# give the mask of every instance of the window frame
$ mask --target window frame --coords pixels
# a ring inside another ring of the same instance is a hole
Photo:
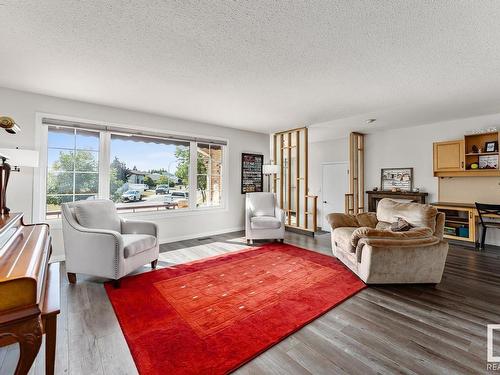
[[[120,132],[115,129],[122,129],[126,131],[146,132],[155,134],[160,138],[169,139],[169,136],[186,137],[190,145],[189,192],[189,207],[177,210],[151,210],[136,212],[119,212],[120,216],[147,218],[154,220],[174,216],[186,216],[212,213],[214,211],[228,211],[228,169],[229,139],[190,133],[185,133],[174,131],[112,123],[36,112],[35,118],[35,130],[36,148],[39,152],[39,168],[35,169],[33,184],[33,217],[35,221],[60,222],[60,217],[50,218],[46,217],[48,155],[48,129],[50,125],[42,123],[44,118],[48,118],[66,121],[77,122],[82,125],[89,124],[88,130],[99,132],[98,199],[109,199],[110,158],[111,152],[111,134]],[[210,206],[196,207],[197,169],[197,144],[203,141],[189,140],[193,138],[201,138],[206,143],[221,141],[227,143],[222,148],[222,169],[221,173],[222,185],[222,198],[219,206]],[[93,129],[97,126],[104,129]],[[106,129],[110,126],[114,129]]]
[[[197,153],[196,158],[198,159],[198,154],[200,145],[204,145],[208,146],[209,153],[208,158],[208,166],[206,174],[202,174],[198,173],[198,160],[196,162],[196,172],[195,170],[196,178],[196,191],[198,191],[198,176],[206,176],[207,184],[208,188],[206,190],[211,196],[212,192],[212,177],[214,176],[218,177],[223,184],[224,178],[224,155],[225,151],[223,146],[212,144],[214,143],[200,142],[196,142],[196,149]],[[222,167],[217,175],[212,174],[212,146],[221,147],[222,155],[221,161]],[[198,208],[218,207],[219,205],[214,206],[210,203],[209,205],[197,206],[195,207]],[[196,196],[196,203],[198,198]],[[222,198],[221,203],[222,205]]]
[[[101,165],[100,142],[100,132],[93,130],[85,130],[90,133],[94,133],[98,135],[98,139],[99,145],[98,149],[93,150],[89,150],[83,149],[77,147],[77,138],[79,129],[75,128],[70,128],[73,133],[73,142],[74,140],[73,148],[59,147],[53,147],[49,146],[47,137],[47,145],[46,149],[47,155],[47,161],[48,159],[49,151],[54,150],[72,152],[75,157],[78,151],[86,151],[94,153],[97,153],[97,171],[88,171],[76,170],[75,165],[73,165],[73,171],[60,171],[57,173],[68,173],[72,174],[73,188],[71,193],[67,193],[47,194],[47,183],[49,172],[48,173],[49,168],[48,161],[46,167],[46,173],[45,200],[49,196],[71,196],[74,202],[76,196],[83,196],[92,195],[99,196],[99,191],[100,169]],[[89,174],[97,174],[97,191],[95,194],[91,193],[76,193],[76,182],[77,174],[83,174],[89,173]],[[47,209],[45,209],[45,210],[47,214]],[[48,125],[48,127],[52,125]]]

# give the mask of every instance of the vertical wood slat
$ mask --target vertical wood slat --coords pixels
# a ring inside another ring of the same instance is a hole
[[[317,196],[313,196],[313,206],[312,217],[313,215],[312,224],[312,228],[314,232],[317,230]]]
[[[291,225],[291,191],[291,181],[292,183],[291,175],[292,170],[291,155],[292,155],[291,151],[291,147],[292,133],[288,131],[287,136],[287,147],[288,145],[287,152],[288,163],[287,168],[287,198],[288,220],[288,225]]]
[[[309,192],[308,191],[308,128],[304,128],[304,212],[303,216],[304,220],[304,228],[307,229],[309,228],[309,224],[307,212],[308,212],[308,200],[307,196]]]
[[[284,201],[283,197],[284,189],[283,183],[284,185],[284,170],[283,149],[283,141],[284,139],[283,134],[279,134],[280,156],[280,206],[283,210],[284,208]]]
[[[296,226],[300,228],[300,216],[301,212],[300,207],[300,176],[301,178],[300,169],[300,130],[295,131],[296,145],[295,149],[296,159],[296,172],[295,181],[296,187],[295,194]]]
[[[357,212],[359,193],[359,177],[358,150],[358,138],[357,134],[354,134],[353,139],[353,160],[354,166],[353,175],[354,183],[354,187],[353,194],[354,192],[353,200],[354,211],[355,215]]]
[[[349,194],[353,194],[354,192],[354,159],[353,152],[354,134],[350,132],[349,139]]]
[[[349,200],[346,196],[345,205],[346,205],[345,210],[346,212],[351,210],[351,200],[352,202],[352,210],[354,214],[366,211],[365,210],[364,189],[364,134],[352,132],[349,136]]]
[[[275,164],[278,162],[277,159],[277,136],[275,133],[273,136],[273,160]],[[276,175],[273,175],[273,192],[276,193],[277,193],[277,188],[276,183],[277,185]]]
[[[359,163],[358,172],[358,187],[359,185],[358,210],[360,212],[365,212],[364,205],[365,207],[364,198],[364,142],[364,135],[359,133],[358,138],[358,165]]]

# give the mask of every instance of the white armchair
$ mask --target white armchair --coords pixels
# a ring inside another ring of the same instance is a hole
[[[246,237],[247,243],[252,244],[253,240],[262,239],[278,239],[283,243],[285,228],[285,218],[284,211],[278,207],[276,197],[274,193],[261,192],[257,193],[246,193]]]
[[[156,268],[159,251],[158,230],[156,224],[151,222],[121,219],[117,213],[114,203],[109,200],[93,200],[91,201],[81,201],[62,204],[62,222],[66,269],[69,282],[76,283],[76,274],[79,273],[113,279],[115,287],[119,287],[121,278],[144,264],[151,262],[151,268]]]

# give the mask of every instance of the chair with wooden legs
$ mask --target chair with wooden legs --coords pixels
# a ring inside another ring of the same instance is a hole
[[[475,204],[477,209],[482,229],[481,232],[480,249],[484,251],[486,234],[488,228],[493,228],[500,229],[500,222],[496,222],[491,220],[484,220],[490,217],[496,217],[500,218],[500,204],[484,204],[476,202]]]

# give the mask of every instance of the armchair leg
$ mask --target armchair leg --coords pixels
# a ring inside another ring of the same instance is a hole
[[[158,259],[155,260],[151,262],[151,267],[152,269],[156,269],[157,267]]]
[[[116,279],[118,280],[113,280],[113,285],[115,289],[116,289],[120,288],[121,284],[121,279]]]
[[[68,280],[70,284],[76,284],[77,280],[77,278],[76,273],[72,273],[68,272],[67,275]]]

